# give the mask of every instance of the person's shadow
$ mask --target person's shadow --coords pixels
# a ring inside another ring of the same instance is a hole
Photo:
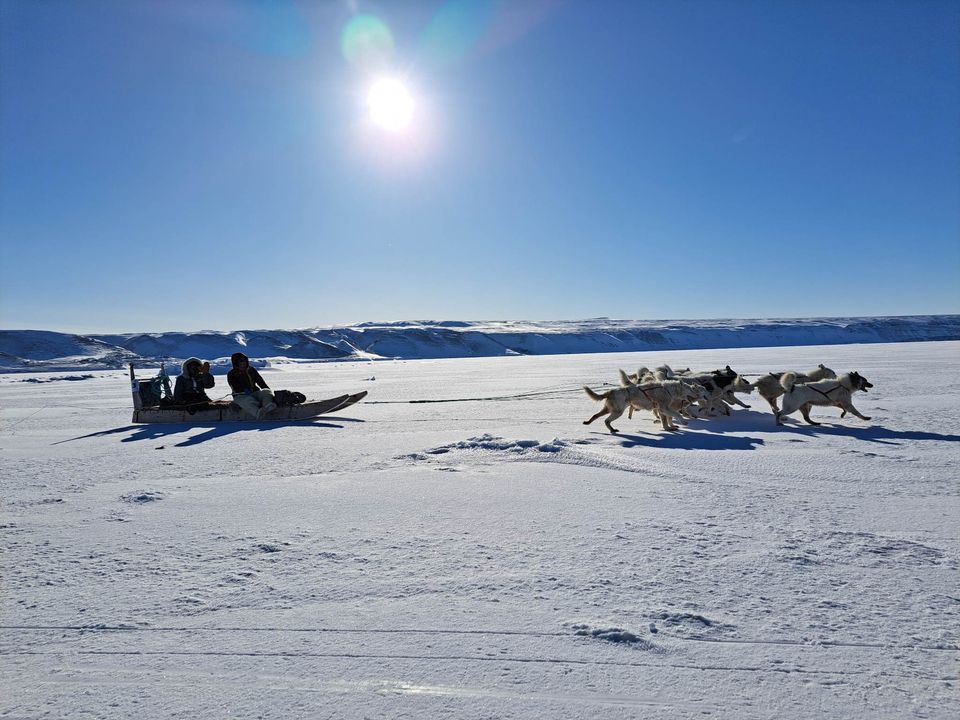
[[[173,447],[188,447],[221,437],[243,432],[265,432],[280,428],[293,426],[315,428],[342,429],[344,425],[315,420],[257,422],[253,421],[210,423],[168,423],[134,424],[88,434],[52,443],[54,445],[80,440],[129,433],[126,437],[121,437],[120,442],[154,441],[198,429],[204,429],[204,432],[193,435],[178,443]],[[363,423],[360,419],[338,417],[329,419],[342,423]]]

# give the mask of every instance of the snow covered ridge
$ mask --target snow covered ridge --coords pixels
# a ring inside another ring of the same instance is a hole
[[[374,323],[296,330],[257,330],[75,335],[37,330],[0,330],[0,372],[92,370],[118,368],[128,363],[155,364],[161,360],[178,361],[193,356],[207,358],[224,367],[232,353],[240,350],[253,359],[313,361],[447,358],[759,347],[960,340],[960,315],[928,315],[922,316],[833,318],[663,321],[612,320],[605,318],[577,321],[532,322],[514,321],[433,321]]]

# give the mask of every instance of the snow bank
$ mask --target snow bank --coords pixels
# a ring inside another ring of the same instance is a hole
[[[497,321],[493,322],[433,321],[385,323],[297,330],[260,330],[114,334],[85,336],[33,330],[0,330],[0,371],[55,371],[118,368],[129,362],[154,365],[163,360],[175,364],[192,355],[209,359],[223,372],[231,354],[240,350],[253,359],[281,361],[325,361],[392,358],[413,359],[479,357],[730,348],[769,347],[863,343],[951,340],[960,339],[960,315],[930,315],[926,316],[752,320],[637,321],[602,318],[580,321],[534,322]]]

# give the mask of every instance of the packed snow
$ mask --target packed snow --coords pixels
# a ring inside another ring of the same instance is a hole
[[[272,387],[299,390],[315,399],[368,389],[367,400],[343,412],[304,422],[134,426],[125,370],[0,374],[3,610],[0,655],[0,718],[197,718],[956,718],[960,622],[957,460],[960,437],[960,341],[270,365],[262,372]],[[757,394],[738,396],[752,406],[669,433],[644,411],[619,421],[620,436],[581,423],[598,409],[580,387],[611,388],[619,370],[662,364],[708,370],[728,364],[747,376],[826,364],[839,372],[858,370],[876,387],[853,398],[870,422],[815,407],[816,428],[793,416],[781,428]],[[211,396],[227,395],[222,375]]]
[[[422,359],[746,347],[767,347],[888,342],[960,340],[960,315],[932,315],[928,316],[746,320],[647,321],[599,319],[580,321],[534,322],[482,322],[440,321],[373,323],[303,330],[263,330],[110,334],[89,336],[27,330],[0,330],[0,371],[56,371],[118,368],[127,363],[181,362],[192,355],[210,360],[216,373],[229,369],[229,356],[238,350],[266,365],[300,360],[311,362],[366,359]]]

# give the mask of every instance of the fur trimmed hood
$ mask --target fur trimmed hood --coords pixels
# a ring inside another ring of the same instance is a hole
[[[202,366],[203,361],[198,358],[194,357],[190,357],[183,362],[181,366],[181,375],[188,376],[187,370],[187,366],[192,363]]]

